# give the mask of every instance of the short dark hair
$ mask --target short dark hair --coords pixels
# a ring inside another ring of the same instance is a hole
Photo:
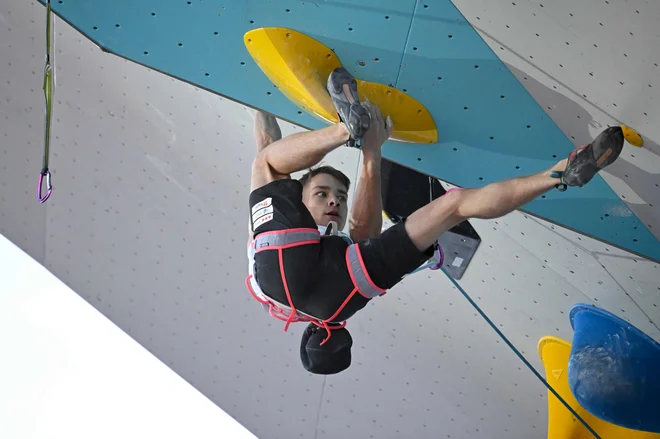
[[[329,166],[322,166],[320,167],[311,169],[299,179],[303,187],[315,176],[321,174],[326,174],[331,176],[335,178],[339,181],[345,186],[347,191],[350,189],[350,180],[344,173],[333,167]]]

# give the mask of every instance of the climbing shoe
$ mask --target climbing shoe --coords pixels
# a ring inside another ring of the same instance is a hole
[[[620,126],[606,128],[592,143],[576,149],[569,155],[567,165],[565,171],[553,171],[550,176],[553,178],[560,178],[561,183],[556,186],[560,191],[565,191],[568,186],[576,186],[581,187],[588,183],[598,172],[613,163],[619,156],[622,151],[624,143],[624,133]]]
[[[362,138],[367,131],[370,125],[370,116],[368,110],[362,106],[358,98],[357,83],[352,75],[343,67],[338,67],[329,76],[327,82],[327,89],[331,97],[338,114],[339,118],[346,126],[350,134],[350,138],[347,143],[348,146],[355,147],[357,142]]]

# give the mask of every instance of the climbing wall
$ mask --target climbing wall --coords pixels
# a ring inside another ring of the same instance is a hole
[[[610,124],[629,123],[652,139],[657,135],[647,124],[658,107],[650,95],[659,85],[655,7],[644,2],[619,6],[593,1],[591,7],[600,12],[577,18],[568,3],[540,4],[505,2],[492,19],[485,4],[462,7],[447,0],[416,0],[377,2],[362,0],[350,3],[281,0],[261,4],[221,0],[161,2],[120,0],[100,5],[90,0],[64,0],[53,3],[54,10],[86,36],[107,51],[256,108],[261,108],[304,127],[317,128],[324,125],[294,106],[270,82],[248,54],[242,36],[251,29],[273,26],[293,28],[312,37],[334,50],[342,63],[359,78],[389,84],[410,94],[428,108],[438,125],[439,139],[435,145],[387,144],[383,150],[387,158],[460,186],[480,186],[500,179],[525,175],[547,169]],[[564,193],[553,191],[523,207],[529,213],[660,262],[660,236],[652,230],[653,202],[640,195],[659,192],[635,181],[636,163],[658,155],[658,147],[651,139],[643,152],[629,146],[624,156],[633,160],[614,168],[619,175],[608,179],[598,176],[585,188]],[[509,53],[524,52],[523,59],[536,66],[532,80],[517,77],[515,64],[500,56],[505,46],[487,43],[478,32],[481,16],[495,24],[492,31],[506,44],[517,44]],[[589,83],[581,94],[565,93],[541,106],[529,90],[541,91],[544,83],[559,85],[545,75],[572,77],[564,83],[569,87]],[[597,108],[600,113],[571,122],[575,132],[568,137],[551,116],[569,106],[573,114],[586,105]],[[578,27],[576,23],[583,18],[587,25]],[[638,27],[637,36],[627,34]],[[542,58],[547,50],[555,55]]]
[[[644,136],[645,146],[640,150],[627,144],[619,160],[602,173],[603,179],[642,222],[631,229],[638,232],[644,226],[659,240],[660,234],[660,128],[654,121],[660,117],[659,91],[660,83],[660,36],[655,29],[660,18],[658,5],[644,0],[628,1],[587,0],[578,7],[572,2],[564,1],[545,2],[469,1],[456,0],[455,4],[491,49],[537,102],[542,109],[576,147],[588,143],[607,126],[625,123],[636,128]],[[611,211],[603,212],[588,227],[604,224],[616,217],[631,215],[623,209],[613,206]],[[547,199],[542,199],[532,209],[529,205],[525,210],[535,214],[561,208],[556,203],[542,203]],[[535,148],[541,133],[535,133],[533,138],[523,143],[525,148]],[[578,216],[578,211],[568,208],[566,215]],[[579,200],[596,208],[592,200]]]
[[[56,67],[55,114],[51,163],[54,191],[46,205],[36,203],[36,183],[42,155],[43,101],[42,92],[44,7],[35,1],[12,3],[0,1],[0,140],[0,193],[0,232],[27,251],[128,334],[260,438],[517,438],[544,437],[547,429],[546,390],[440,272],[424,271],[408,278],[349,322],[355,342],[353,367],[341,375],[323,378],[304,373],[297,356],[302,327],[295,325],[285,334],[279,321],[270,319],[245,291],[247,223],[246,216],[250,163],[254,155],[252,128],[254,109],[103,51],[60,18],[56,20]],[[536,350],[538,339],[547,334],[572,339],[567,312],[577,301],[599,305],[627,319],[652,336],[660,340],[660,269],[657,263],[520,211],[494,221],[471,220],[483,242],[460,284],[537,369],[542,370]],[[544,108],[568,137],[586,135],[566,99],[577,99],[568,89],[595,100],[609,91],[605,86],[580,82],[569,73],[549,79],[516,54],[530,52],[534,60],[545,59],[544,43],[524,52],[523,32],[537,32],[552,41],[562,36],[543,28],[571,29],[569,2],[557,2],[555,14],[537,5],[528,11],[500,1],[456,5],[486,41],[510,67]],[[650,195],[660,167],[654,164],[654,126],[636,114],[635,126],[651,136],[647,149],[635,150],[621,162],[636,169],[619,178],[632,188],[644,185]],[[357,180],[361,155],[353,149],[340,149],[326,159]],[[616,62],[622,80],[645,71],[652,49],[628,64]],[[656,103],[659,95],[630,86],[628,99]],[[581,101],[597,123],[606,124],[610,117]],[[384,78],[393,65],[380,67],[388,49],[384,44],[375,64]],[[590,16],[622,13],[594,3]],[[284,134],[303,131],[306,124],[281,123]],[[646,5],[643,21],[659,14],[659,8]],[[650,225],[658,224],[658,214],[649,208],[647,216]],[[388,19],[397,24],[405,15],[392,12]],[[659,109],[649,103],[646,112],[657,117]],[[654,32],[640,23],[634,33]],[[379,6],[372,4],[368,12],[380,16]],[[364,28],[352,21],[354,33]],[[586,64],[601,60],[595,53]],[[170,59],[172,68],[186,68]],[[274,90],[262,99],[276,99]],[[202,60],[191,56],[189,66]],[[588,33],[598,43],[603,37]],[[238,86],[234,93],[250,92]]]

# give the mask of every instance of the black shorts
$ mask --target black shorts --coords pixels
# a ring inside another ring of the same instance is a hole
[[[322,320],[329,319],[333,322],[342,322],[364,307],[370,300],[396,285],[402,278],[426,262],[433,256],[433,246],[420,253],[411,241],[404,227],[403,221],[386,230],[379,237],[358,242],[350,245],[339,236],[320,236],[317,226],[311,214],[302,201],[302,183],[292,179],[280,179],[255,190],[249,195],[250,217],[256,243],[254,261],[254,277],[264,294],[282,304],[289,305],[289,297],[297,310]],[[309,238],[304,245],[288,246],[282,239],[276,243],[271,237],[281,238],[283,230]],[[337,316],[336,311],[350,298],[342,310]],[[351,296],[357,286],[363,287]],[[286,286],[282,278],[284,273]]]

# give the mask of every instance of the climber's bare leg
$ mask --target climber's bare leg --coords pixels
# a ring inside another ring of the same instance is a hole
[[[405,227],[412,241],[420,251],[427,249],[444,233],[461,222],[470,218],[487,219],[494,219],[505,215],[525,205],[553,188],[560,183],[560,179],[549,177],[552,170],[564,171],[568,159],[564,159],[548,170],[532,175],[492,183],[481,188],[469,188],[450,192],[419,209],[409,216],[405,223]]]

